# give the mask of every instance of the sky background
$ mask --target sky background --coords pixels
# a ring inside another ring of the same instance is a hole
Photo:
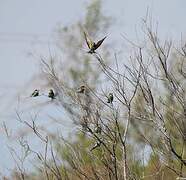
[[[85,14],[85,9],[90,1],[86,0],[34,0],[30,1],[26,0],[0,0],[0,95],[1,99],[0,104],[0,125],[1,127],[4,121],[14,129],[19,128],[17,122],[14,117],[15,115],[16,100],[17,94],[27,84],[30,89],[31,87],[27,83],[38,70],[37,62],[29,53],[43,54],[48,52],[48,47],[54,43],[55,29],[60,24],[65,26],[69,25],[82,18]],[[126,35],[131,39],[136,40],[136,28],[140,28],[141,20],[145,15],[148,8],[154,20],[158,22],[158,30],[161,38],[172,38],[177,44],[182,36],[184,40],[186,33],[186,25],[185,21],[186,13],[186,0],[108,0],[104,0],[103,10],[105,14],[114,17],[115,22],[112,28],[112,32],[109,32],[109,36],[119,38],[122,33]],[[7,169],[12,168],[13,164],[10,155],[7,151],[7,147],[8,143],[5,137],[3,129],[0,129],[0,143],[1,147],[0,152],[0,172],[8,172]],[[26,88],[25,90],[25,95],[29,92]]]

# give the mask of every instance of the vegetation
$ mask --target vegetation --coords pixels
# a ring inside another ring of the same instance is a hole
[[[48,58],[41,58],[41,71],[38,77],[45,88],[52,88],[53,93],[50,103],[56,108],[61,108],[66,115],[60,118],[60,123],[71,120],[76,127],[76,131],[67,138],[63,138],[60,134],[56,133],[50,134],[39,128],[33,119],[29,122],[23,119],[18,111],[17,114],[19,121],[32,130],[34,136],[38,138],[44,148],[44,152],[34,151],[28,141],[20,141],[23,152],[14,172],[11,179],[50,179],[67,180],[90,179],[104,180],[155,179],[171,180],[180,177],[186,177],[186,85],[186,48],[184,45],[176,48],[171,41],[162,41],[158,38],[158,34],[154,29],[153,22],[148,17],[142,21],[145,38],[145,43],[141,46],[129,41],[124,36],[120,39],[126,41],[131,50],[129,56],[124,58],[118,59],[117,54],[112,54],[110,50],[114,45],[106,38],[102,44],[94,52],[88,53],[89,49],[86,45],[84,34],[85,31],[91,37],[96,38],[95,41],[104,37],[109,28],[112,23],[112,19],[102,14],[100,1],[93,1],[89,6],[84,20],[69,27],[59,28],[58,33],[59,37],[58,46],[59,53],[62,52],[62,58],[58,58],[51,56]],[[34,173],[26,173],[22,165],[26,157],[32,155],[38,160],[36,165],[37,167]],[[85,46],[88,50],[81,50]]]

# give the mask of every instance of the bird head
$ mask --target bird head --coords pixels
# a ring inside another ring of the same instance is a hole
[[[79,87],[77,91],[79,93],[84,93],[86,89],[87,88],[83,85]]]
[[[79,88],[83,90],[85,89],[85,86],[83,85]]]
[[[53,92],[53,89],[49,89],[49,92]]]

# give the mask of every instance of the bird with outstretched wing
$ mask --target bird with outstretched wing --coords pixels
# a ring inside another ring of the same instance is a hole
[[[86,43],[89,49],[88,53],[92,53],[90,54],[95,53],[95,50],[99,48],[105,39],[106,37],[106,35],[103,39],[99,40],[96,44],[94,41],[93,42],[87,33],[85,32],[84,33],[85,38],[86,42]]]

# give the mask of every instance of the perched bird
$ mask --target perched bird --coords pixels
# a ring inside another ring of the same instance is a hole
[[[112,105],[113,99],[113,93],[109,93],[108,97],[107,98],[107,103],[111,103]]]
[[[85,93],[86,87],[83,85],[79,87],[77,91],[77,93]]]
[[[35,97],[39,96],[39,90],[37,89],[35,89],[33,93],[32,92],[31,97]]]
[[[86,42],[86,43],[89,49],[88,53],[92,53],[90,54],[95,53],[95,50],[102,44],[106,37],[106,36],[102,39],[100,40],[96,43],[92,41],[90,37],[87,36],[89,35],[85,32],[84,33],[85,38]]]
[[[100,134],[101,134],[102,129],[100,125],[96,125],[95,129],[94,130],[95,133]]]
[[[52,100],[55,99],[55,94],[53,90],[51,89],[50,88],[48,95],[48,97],[52,99]]]

